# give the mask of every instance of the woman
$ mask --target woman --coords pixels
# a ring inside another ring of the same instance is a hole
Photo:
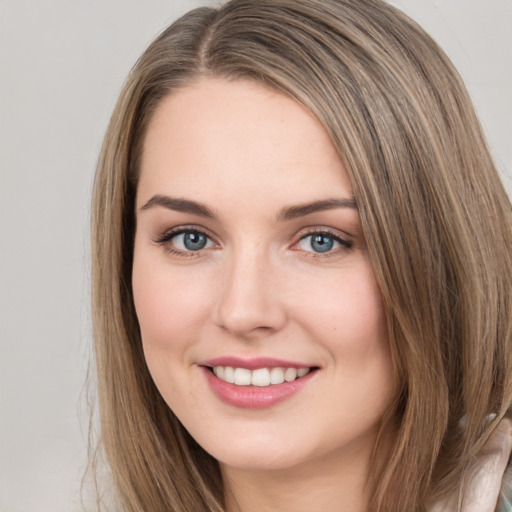
[[[322,510],[381,511],[414,510],[466,510],[480,502],[480,510],[504,510],[505,502],[496,503],[510,444],[511,360],[511,262],[512,230],[510,203],[496,173],[466,91],[451,64],[434,42],[403,14],[379,0],[232,0],[219,9],[200,8],[185,15],[155,40],[132,70],[115,110],[100,156],[93,203],[93,302],[102,444],[123,510],[180,511]],[[488,488],[482,467],[496,465]]]

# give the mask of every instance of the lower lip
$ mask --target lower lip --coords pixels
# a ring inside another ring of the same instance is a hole
[[[203,372],[211,389],[218,398],[227,404],[238,408],[251,409],[265,409],[276,405],[290,398],[299,392],[309,382],[316,372],[314,369],[304,376],[299,378],[294,381],[262,387],[254,386],[238,386],[224,381],[215,376],[208,368],[202,367]]]

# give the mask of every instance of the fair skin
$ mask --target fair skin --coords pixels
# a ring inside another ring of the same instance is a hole
[[[304,512],[310,510],[364,512],[367,500],[364,487],[371,452],[379,424],[393,393],[393,372],[382,304],[369,260],[349,178],[327,134],[318,121],[294,100],[252,82],[203,78],[164,99],[150,123],[145,140],[136,203],[137,225],[134,254],[133,291],[147,365],[163,398],[198,443],[219,461],[225,486],[227,511],[261,511]],[[241,369],[236,378],[261,376],[259,383],[225,382],[226,365]],[[278,383],[268,385],[268,379],[275,367]],[[290,382],[281,382],[285,371],[291,372]]]

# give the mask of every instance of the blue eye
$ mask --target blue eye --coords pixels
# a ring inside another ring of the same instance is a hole
[[[312,249],[316,252],[320,252],[321,253],[331,251],[335,244],[335,240],[331,237],[319,234],[321,235],[317,235],[311,236],[310,245]]]
[[[213,243],[211,239],[203,233],[196,231],[184,231],[173,235],[167,240],[173,245],[176,250],[184,252],[198,251],[212,247]]]
[[[321,254],[330,252],[338,249],[342,246],[349,248],[352,246],[351,242],[345,241],[336,236],[326,233],[312,233],[301,238],[298,243],[298,247],[302,250]]]

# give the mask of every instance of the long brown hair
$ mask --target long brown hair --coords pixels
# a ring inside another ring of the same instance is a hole
[[[113,114],[100,156],[94,190],[92,221],[93,317],[101,430],[100,443],[108,461],[119,500],[126,511],[222,511],[223,491],[217,462],[193,441],[160,396],[145,365],[131,287],[131,271],[135,222],[134,202],[145,129],[163,97],[203,76],[253,80],[292,97],[309,109],[325,127],[350,175],[374,271],[386,309],[389,334],[399,388],[393,408],[382,421],[381,432],[394,428],[394,444],[385,458],[378,440],[368,484],[372,512],[421,511],[432,501],[460,488],[460,500],[475,457],[499,420],[508,414],[512,396],[512,225],[511,206],[494,167],[467,92],[448,58],[425,32],[402,13],[380,0],[232,0],[220,8],[194,9],[173,24],[153,42],[131,71]]]

